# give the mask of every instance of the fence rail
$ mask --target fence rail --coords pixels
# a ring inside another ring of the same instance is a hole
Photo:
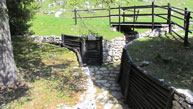
[[[172,101],[174,93],[174,90],[168,86],[161,82],[157,79],[147,72],[138,67],[137,65],[133,63],[132,59],[129,54],[129,52],[125,49],[123,49],[122,59],[121,62],[121,66],[118,81],[119,85],[120,84],[122,92],[125,98],[125,102],[132,108],[145,108],[150,109],[148,108],[155,109],[162,108],[166,109],[170,109],[172,105]]]
[[[184,41],[184,46],[188,46],[189,45],[188,38],[188,33],[192,33],[191,29],[190,31],[189,28],[189,23],[191,18],[191,13],[193,13],[193,11],[190,11],[186,9],[188,8],[183,9],[176,7],[171,6],[170,4],[161,6],[153,4],[155,3],[153,2],[152,1],[152,5],[133,6],[125,7],[112,7],[114,8],[109,7],[108,9],[100,9],[82,10],[74,10],[75,15],[74,20],[75,18],[75,26],[77,23],[77,19],[80,18],[86,19],[89,18],[109,18],[109,25],[111,25],[113,24],[112,19],[112,17],[118,17],[117,25],[120,31],[121,31],[121,24],[126,25],[124,24],[128,22],[124,19],[127,17],[132,17],[133,19],[133,23],[134,21],[136,25],[141,24],[137,21],[139,17],[142,17],[151,16],[151,27],[149,26],[145,26],[144,27],[145,23],[140,25],[142,25],[142,28],[151,28],[152,30],[155,28],[159,28],[160,26],[157,27],[155,24],[158,22],[155,22],[157,18],[160,18],[164,20],[163,24],[165,24],[165,22],[167,22],[169,31],[169,35],[170,34],[174,33],[178,37]],[[109,15],[97,16],[79,17],[77,17],[77,13],[81,11],[104,11],[107,10]],[[172,30],[172,27],[175,25],[184,30],[184,36],[180,35],[176,32]],[[138,11],[141,9],[148,9],[146,8],[152,9],[152,12],[149,14],[142,14]],[[156,10],[154,9],[164,9],[169,11],[166,13],[164,13],[156,14]],[[179,24],[181,23],[177,23],[171,18],[174,18],[183,21],[183,25]],[[115,14],[111,12],[113,10],[117,10],[118,14]],[[126,11],[133,12],[133,14],[126,14]],[[135,27],[139,27],[137,26],[133,26],[133,31]],[[178,15],[171,14],[174,13]]]

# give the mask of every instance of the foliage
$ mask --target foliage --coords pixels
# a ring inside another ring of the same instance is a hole
[[[12,35],[16,35],[25,34],[30,31],[28,31],[28,30],[31,25],[27,23],[29,22],[27,21],[30,21],[32,19],[36,12],[37,8],[37,4],[35,4],[35,0],[7,0],[8,13],[10,19],[9,20],[11,32]]]

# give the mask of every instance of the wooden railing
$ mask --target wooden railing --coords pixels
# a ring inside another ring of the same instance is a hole
[[[75,15],[74,20],[75,18],[75,26],[78,22],[78,20],[76,19],[82,18],[80,19],[97,18],[104,18],[108,17],[109,19],[109,25],[118,24],[119,31],[121,31],[121,25],[124,23],[128,23],[126,24],[132,23],[144,25],[148,23],[151,24],[151,29],[153,30],[156,26],[154,25],[159,24],[166,24],[168,25],[169,33],[170,34],[174,37],[173,33],[174,34],[184,41],[184,45],[186,46],[189,44],[188,39],[188,37],[189,33],[193,33],[192,32],[189,28],[191,16],[192,11],[188,11],[187,8],[183,9],[175,7],[172,7],[170,4],[162,6],[156,5],[152,1],[152,5],[135,6],[123,7],[117,7],[113,8],[109,7],[108,9],[99,9],[81,10],[74,10]],[[107,10],[109,15],[95,16],[81,17],[77,17],[78,12],[95,11],[104,11]],[[136,20],[140,17],[145,17],[147,16],[151,16],[151,22],[139,22]],[[180,28],[184,31],[184,35],[181,35],[179,34],[171,28],[175,25],[178,26]],[[139,13],[139,9],[151,9],[151,13],[149,14]],[[162,9],[167,11],[166,13],[162,13],[156,14],[155,9]],[[124,19],[127,17],[129,17],[133,18],[133,20],[132,22],[128,22]],[[174,18],[183,21],[183,25],[182,25],[174,20],[171,20]],[[118,21],[116,22],[112,22],[112,17],[118,17]],[[164,20],[164,22],[155,22],[157,18],[160,18]],[[112,13],[112,10],[118,10],[118,14],[116,14]],[[134,13],[128,14],[125,13],[129,11]],[[171,14],[174,13],[176,14]],[[133,29],[135,28],[134,26]],[[124,13],[121,13],[122,12]]]
[[[174,89],[173,89],[161,82],[150,74],[150,73],[147,72],[138,67],[135,63],[133,63],[132,59],[129,54],[129,52],[125,49],[124,48],[122,55],[121,65],[120,70],[118,81],[119,85],[120,83],[122,94],[124,95],[125,101],[129,106],[130,108],[135,109],[171,109],[174,92]]]

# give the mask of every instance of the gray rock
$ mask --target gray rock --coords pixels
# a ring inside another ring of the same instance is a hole
[[[121,92],[120,92],[115,91],[111,92],[111,95],[118,99],[122,98],[123,97],[121,93]]]
[[[97,79],[101,79],[103,77],[100,75],[95,75],[96,80]]]
[[[150,63],[149,61],[143,61],[142,63],[141,61],[140,67],[148,66]]]
[[[176,89],[178,93],[185,95],[186,98],[185,99],[188,103],[193,104],[193,92],[187,89]]]
[[[107,80],[97,80],[94,82],[98,83],[102,83],[103,84],[107,82]]]
[[[109,87],[112,85],[108,83],[105,83],[104,86]]]

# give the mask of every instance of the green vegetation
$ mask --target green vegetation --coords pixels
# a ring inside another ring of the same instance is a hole
[[[193,76],[192,78],[193,71],[192,67],[193,63],[193,45],[192,45],[188,47],[187,48],[183,46],[182,42],[177,41],[170,37],[169,35],[168,37],[164,36],[166,37],[148,38],[143,38],[138,41],[135,41],[132,45],[128,46],[128,49],[132,58],[133,58],[134,62],[138,64],[139,65],[144,61],[149,61],[150,63],[151,64],[142,68],[151,73],[156,77],[160,79],[164,79],[167,83],[178,88],[185,88],[193,90]],[[193,42],[193,38],[190,38],[191,43]]]
[[[53,3],[53,0],[46,0],[45,2],[41,3],[39,3],[40,8],[35,18],[31,23],[33,25],[31,29],[30,30],[34,31],[36,35],[55,35],[60,36],[62,33],[71,35],[75,35],[79,36],[84,33],[88,34],[89,32],[88,33],[89,30],[93,31],[108,40],[117,37],[123,36],[123,34],[118,32],[115,32],[111,30],[109,25],[108,18],[88,19],[79,19],[78,21],[78,25],[76,26],[74,25],[74,21],[73,16],[74,18],[73,6],[76,6],[80,8],[78,9],[85,9],[85,2],[84,0],[76,1],[78,0],[69,1],[65,1],[64,5],[59,6],[58,4],[57,6],[57,1],[61,1],[59,0],[54,0],[56,1],[56,7],[48,7],[48,4]],[[108,8],[108,6],[114,7],[118,7],[119,5],[123,6],[146,5],[151,5],[151,2],[141,2],[137,0],[129,0],[129,3],[127,0],[123,1],[119,0],[117,1],[113,0],[113,3],[111,3],[107,0],[103,0],[103,4],[104,4],[103,8]],[[191,5],[193,1],[188,0],[184,0],[184,4],[181,0],[169,0],[172,6],[180,7],[182,8],[186,7],[190,10],[192,10],[192,6]],[[108,15],[108,11],[98,11],[95,13],[83,12],[79,12],[78,17],[82,16],[80,17],[87,16]],[[61,16],[60,18],[56,18],[55,19],[54,14],[44,14],[44,12],[54,11],[56,12],[61,9],[65,9],[65,11]],[[90,7],[98,8],[102,8],[97,5],[102,4],[102,1],[94,1],[88,0],[90,3]],[[160,0],[156,0],[155,4],[162,5],[167,5],[167,1]],[[139,17],[137,21],[151,21],[151,20],[150,16],[145,18]],[[151,9],[142,9],[141,8],[140,13],[151,13]],[[167,10],[161,9],[155,9],[155,12],[160,13],[167,13]],[[112,21],[118,21],[118,17],[114,17],[113,16]],[[110,13],[114,14],[117,14],[119,10],[115,10]],[[131,18],[126,18],[126,21],[133,21],[133,19]],[[158,18],[156,21],[160,22],[164,21]],[[146,30],[136,30],[140,32],[144,32]],[[178,21],[176,22],[180,22],[176,19],[173,19]],[[129,12],[126,13],[129,14]]]
[[[56,108],[58,104],[64,103],[64,105],[72,105],[76,104],[79,100],[79,95],[84,89],[77,87],[77,84],[83,84],[85,77],[81,73],[82,71],[78,68],[73,68],[78,66],[76,56],[72,52],[65,48],[58,47],[54,45],[46,44],[35,43],[29,38],[23,38],[13,37],[13,45],[14,55],[20,79],[21,80],[16,87],[6,88],[0,90],[0,96],[3,97],[0,101],[0,108],[20,108],[24,109],[29,108],[33,109],[34,108],[46,108],[48,107],[53,109]],[[73,72],[79,72],[81,76],[73,76]]]
[[[27,23],[33,18],[34,14],[35,15],[37,8],[37,2],[36,4],[35,0],[6,0],[7,4],[9,18],[10,30],[12,35],[21,35],[29,33],[29,28],[31,25]]]

